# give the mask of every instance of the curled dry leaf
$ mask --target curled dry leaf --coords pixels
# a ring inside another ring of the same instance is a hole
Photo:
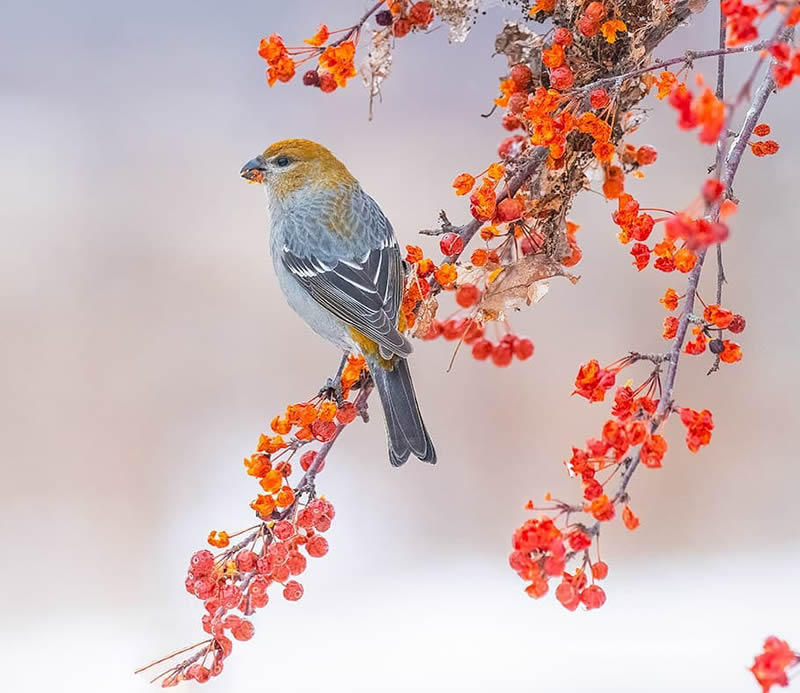
[[[384,29],[372,32],[370,51],[360,70],[363,82],[369,90],[371,97],[379,96],[382,83],[388,76],[391,70],[392,62],[392,38],[390,32]]]
[[[435,296],[431,295],[421,301],[417,309],[416,320],[412,336],[417,337],[423,337],[427,335],[435,319],[438,309],[438,302]]]
[[[461,42],[465,40],[477,17],[484,0],[431,0],[437,17],[449,25],[449,40],[454,43]]]
[[[495,39],[495,52],[507,56],[509,66],[520,64],[531,64],[535,63],[533,58],[536,53],[540,52],[543,45],[543,38],[520,23],[506,21],[502,30]]]
[[[487,288],[477,308],[484,319],[491,320],[503,319],[504,315],[512,310],[519,310],[524,305],[529,305],[540,300],[547,291],[547,279],[558,276],[564,276],[574,284],[580,277],[566,273],[562,265],[543,254],[529,255],[505,268]]]

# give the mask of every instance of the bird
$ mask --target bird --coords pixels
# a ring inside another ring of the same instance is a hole
[[[308,139],[288,139],[275,142],[241,168],[241,176],[264,187],[268,204],[271,257],[278,282],[290,307],[319,335],[347,353],[362,353],[383,407],[390,463],[395,467],[403,465],[411,455],[426,463],[436,464],[436,452],[420,412],[407,360],[413,349],[404,333],[405,323],[401,308],[406,269],[392,225],[373,198],[368,195],[342,162],[327,148]]]

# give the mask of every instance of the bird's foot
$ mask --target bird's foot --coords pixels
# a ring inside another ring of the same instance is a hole
[[[337,406],[341,407],[345,401],[343,395],[341,382],[341,378],[328,378],[324,387],[320,389],[318,394],[325,399],[336,401]]]

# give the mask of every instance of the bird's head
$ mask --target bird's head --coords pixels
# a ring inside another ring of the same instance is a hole
[[[263,185],[271,197],[279,201],[285,201],[298,191],[322,190],[355,183],[355,180],[346,168],[328,149],[313,141],[302,139],[289,139],[277,142],[268,147],[264,152],[247,162],[241,169],[241,175],[248,180]]]

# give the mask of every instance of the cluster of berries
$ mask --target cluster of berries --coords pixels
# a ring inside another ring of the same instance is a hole
[[[266,606],[269,601],[268,588],[273,584],[281,584],[283,597],[289,601],[298,601],[303,595],[303,585],[294,578],[305,571],[308,557],[321,557],[328,553],[328,541],[322,534],[330,528],[335,512],[332,504],[324,498],[315,498],[289,518],[261,525],[255,534],[216,557],[208,550],[197,551],[191,558],[185,585],[187,592],[203,601],[206,612],[202,618],[203,630],[212,636],[195,655],[167,672],[162,683],[167,688],[187,679],[203,683],[222,672],[224,659],[232,652],[233,640],[246,641],[254,635],[254,627],[249,618],[257,609]]]

